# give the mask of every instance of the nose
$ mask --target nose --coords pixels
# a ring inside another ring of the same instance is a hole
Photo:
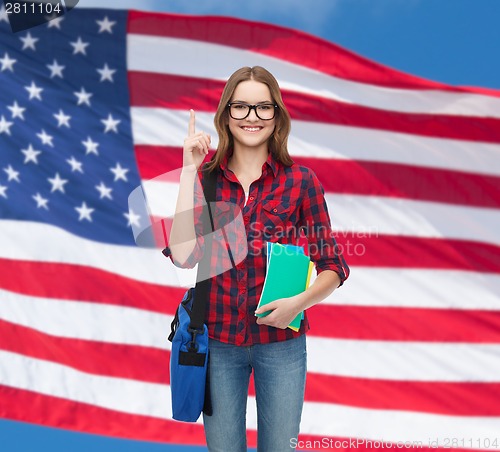
[[[256,112],[256,108],[255,106],[251,108],[250,107],[250,111],[246,119],[252,121],[258,121],[259,119]]]

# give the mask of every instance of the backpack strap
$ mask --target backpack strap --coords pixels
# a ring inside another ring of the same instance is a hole
[[[215,202],[216,196],[217,178],[219,169],[209,172],[203,169],[204,173],[203,181],[202,185],[206,204],[203,209],[202,218],[203,230],[205,234],[204,239],[204,254],[198,265],[196,284],[189,329],[193,336],[193,344],[197,334],[203,334],[204,328],[206,306],[208,301],[210,284],[211,278],[208,277],[211,271],[212,232],[214,231],[214,221],[210,204]]]

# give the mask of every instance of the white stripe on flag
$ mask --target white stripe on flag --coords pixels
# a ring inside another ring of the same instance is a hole
[[[167,419],[171,418],[171,403],[169,386],[155,383],[140,382],[128,379],[94,375],[71,368],[66,366],[5,351],[0,351],[0,380],[4,385],[66,399],[124,412]]]
[[[0,257],[21,260],[83,265],[104,270],[137,280],[171,286],[179,286],[180,282],[173,265],[161,253],[159,249],[151,249],[114,245],[97,242],[76,236],[60,228],[47,224],[25,221],[19,228],[19,222],[11,220],[0,220]]]
[[[322,303],[337,305],[372,306],[402,307],[407,308],[470,309],[500,311],[500,275],[495,274],[455,270],[413,269],[362,267],[352,266],[349,280],[350,284],[345,284],[342,288],[325,299]]]
[[[458,382],[500,382],[500,345],[496,344],[434,343],[400,341],[332,339],[308,336],[308,371],[325,374],[364,378],[390,380]]]
[[[167,315],[134,308],[107,304],[45,298],[22,295],[4,290],[0,290],[0,319],[37,330],[56,337],[79,339],[119,344],[143,346],[169,350],[171,345],[167,340],[173,315]]]
[[[333,231],[363,233],[373,237],[382,234],[416,237],[461,239],[500,245],[500,209],[482,208],[412,200],[402,198],[333,194],[326,193],[325,197],[332,220]]]
[[[417,443],[415,449],[422,447],[428,447],[430,441],[438,441],[430,446],[436,448],[438,444],[442,447],[450,448],[452,439],[457,439],[458,447],[473,449],[481,449],[500,450],[500,444],[498,437],[498,425],[500,421],[499,417],[483,417],[451,416],[392,410],[375,410],[331,404],[305,402],[304,407],[301,428],[301,432],[324,436],[331,436],[343,438],[356,438],[376,440],[382,440],[395,443],[413,442]],[[368,449],[379,449],[381,444],[364,444],[360,443],[359,448],[364,446]],[[491,442],[485,443],[484,438],[489,438]],[[397,448],[405,450],[402,446]]]

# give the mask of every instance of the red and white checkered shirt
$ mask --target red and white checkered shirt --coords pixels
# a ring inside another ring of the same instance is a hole
[[[303,245],[316,267],[318,273],[324,270],[336,271],[342,282],[349,276],[349,269],[338,249],[332,234],[330,220],[322,186],[313,171],[306,167],[296,164],[286,166],[276,160],[270,154],[263,166],[261,177],[251,184],[246,204],[244,190],[232,171],[227,168],[228,156],[221,165],[217,180],[215,216],[215,231],[212,243],[211,267],[216,275],[211,279],[208,305],[206,311],[206,322],[210,337],[225,343],[244,346],[286,340],[303,334],[309,327],[306,314],[298,333],[288,328],[283,330],[265,325],[258,325],[254,314],[261,294],[266,273],[266,241]],[[195,227],[198,239],[192,254],[182,265],[174,260],[167,246],[163,254],[171,257],[175,265],[191,268],[201,259],[204,251],[204,240],[200,217],[201,207],[205,202],[199,181],[195,188]],[[203,177],[201,170],[198,177]],[[227,252],[230,248],[232,256]]]

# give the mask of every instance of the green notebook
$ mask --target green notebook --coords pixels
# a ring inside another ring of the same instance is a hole
[[[266,275],[262,292],[258,307],[263,306],[278,299],[290,297],[298,294],[302,292],[307,288],[313,264],[309,257],[302,252],[298,252],[289,245],[284,245],[277,243],[268,243],[268,263]],[[299,313],[294,320],[290,323],[289,327],[297,332],[299,328],[304,313]],[[255,314],[259,317],[263,317],[269,314],[269,311],[261,314]]]

